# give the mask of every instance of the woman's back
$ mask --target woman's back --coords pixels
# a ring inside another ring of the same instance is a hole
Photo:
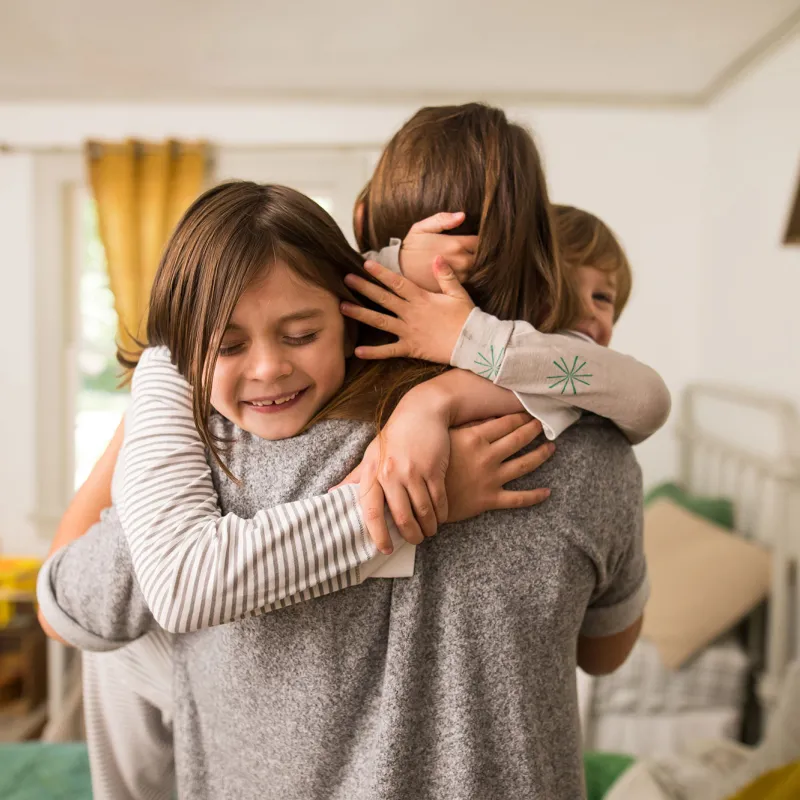
[[[418,549],[415,575],[408,580],[377,580],[261,617],[178,637],[176,652],[176,738],[181,792],[192,797],[358,798],[579,797],[582,790],[574,677],[577,636],[599,583],[610,584],[609,568],[617,570],[640,532],[640,476],[632,451],[616,428],[597,419],[588,419],[561,437],[555,457],[528,481],[553,487],[552,498],[540,508],[494,513],[449,527]],[[247,516],[261,506],[317,494],[339,480],[355,465],[373,431],[356,423],[321,423],[301,437],[272,443],[247,436],[235,445],[230,462],[234,473],[248,475],[245,489],[216,474],[223,509]],[[614,590],[622,597],[641,577],[633,560],[629,576],[617,574]]]

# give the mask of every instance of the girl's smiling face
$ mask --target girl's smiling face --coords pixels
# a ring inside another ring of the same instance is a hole
[[[214,372],[211,393],[211,403],[216,410],[239,427],[264,439],[275,440],[296,436],[341,387],[345,376],[346,329],[344,319],[339,310],[339,298],[322,288],[305,281],[283,261],[277,260],[266,272],[264,277],[251,284],[240,296],[223,336]]]

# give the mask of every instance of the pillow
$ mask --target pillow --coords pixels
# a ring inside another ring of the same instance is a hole
[[[770,584],[770,555],[764,548],[736,536],[690,512],[668,499],[662,498],[652,503],[644,512],[644,542],[651,587],[651,596],[645,611],[642,635],[654,643],[666,667],[677,669],[696,653],[743,618],[767,596]]]
[[[677,484],[670,482],[658,485],[648,492],[644,501],[647,506],[662,496],[668,498],[678,505],[728,530],[734,530],[734,507],[732,502],[729,498],[696,495],[689,493]]]

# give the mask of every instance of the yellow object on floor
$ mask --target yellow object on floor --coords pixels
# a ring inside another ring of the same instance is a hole
[[[37,576],[42,563],[40,559],[20,557],[6,557],[0,559],[0,629],[7,626],[14,614],[15,602],[35,602],[35,597]]]
[[[763,775],[734,796],[729,800],[795,800],[800,797],[800,760],[784,767],[772,771]]]

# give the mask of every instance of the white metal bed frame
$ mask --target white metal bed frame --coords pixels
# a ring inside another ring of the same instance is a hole
[[[763,615],[754,615],[750,630],[749,652],[754,664],[758,664],[758,696],[767,718],[774,708],[788,663],[800,655],[800,594],[798,590],[798,566],[800,562],[800,523],[797,512],[800,495],[800,418],[793,404],[783,399],[742,389],[708,384],[693,384],[687,388],[682,398],[677,431],[679,442],[679,480],[687,490],[700,494],[728,497],[734,502],[737,533],[768,548],[772,557],[772,576],[765,624]],[[699,411],[703,404],[727,405],[739,413],[758,412],[776,426],[778,453],[770,457],[753,447],[735,442],[711,432],[702,424]]]

